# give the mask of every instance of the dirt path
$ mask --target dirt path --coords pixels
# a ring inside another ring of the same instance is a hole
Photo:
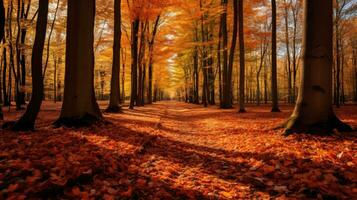
[[[110,124],[78,129],[53,129],[50,125],[58,116],[59,111],[52,109],[42,111],[37,124],[38,130],[33,133],[21,133],[17,134],[4,131],[0,135],[0,199],[13,198],[18,199],[23,195],[34,198],[63,198],[68,199],[81,197],[113,199],[261,199],[279,198],[286,199],[327,198],[352,199],[356,197],[357,179],[356,136],[343,136],[323,137],[303,135],[284,137],[272,128],[281,123],[288,117],[292,107],[282,106],[283,113],[269,113],[269,106],[254,107],[250,106],[247,114],[239,114],[234,110],[221,110],[216,107],[205,108],[201,106],[175,102],[161,102],[156,104],[129,110],[125,108],[123,114],[104,114]],[[337,111],[342,119],[353,125],[357,125],[357,107],[349,106]],[[8,119],[15,119],[20,113],[4,113]],[[57,108],[59,105],[49,105],[45,104],[46,108]]]

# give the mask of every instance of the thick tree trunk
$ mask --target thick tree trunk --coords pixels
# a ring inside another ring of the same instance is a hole
[[[120,55],[121,41],[121,0],[115,0],[114,5],[114,35],[113,54],[112,73],[111,80],[111,84],[110,99],[109,106],[106,111],[116,113],[121,111],[120,98],[120,65],[121,67],[120,61],[121,53]]]
[[[135,19],[132,23],[132,29],[131,38],[132,36],[131,45],[131,93],[130,104],[129,108],[132,109],[134,109],[135,103],[137,99],[137,79],[138,59],[138,38],[139,26],[140,22],[139,19]]]
[[[333,112],[332,103],[332,85],[333,33],[333,4],[332,0],[305,0],[304,5],[305,10],[303,40],[303,55],[302,78],[298,100],[294,112],[285,125],[287,134],[303,132],[324,134],[336,129],[340,131],[352,131],[350,127],[339,120]]]
[[[24,114],[15,124],[12,128],[12,130],[19,131],[28,131],[34,129],[35,121],[40,110],[42,102],[43,96],[44,85],[43,81],[42,66],[42,59],[46,34],[47,23],[48,9],[48,4],[49,4],[48,0],[39,0],[39,10],[36,28],[36,33],[32,56],[31,64],[32,68],[31,70],[32,74],[32,97],[30,102]]]
[[[276,31],[277,27],[276,22],[276,0],[272,0],[271,2],[272,6],[272,72],[271,76],[272,75],[271,79],[272,83],[271,88],[272,86],[272,112],[280,112],[279,106],[278,103],[279,99],[278,98],[278,94],[277,75],[277,35]]]
[[[66,60],[65,81],[64,98],[61,115],[55,125],[76,126],[85,126],[102,119],[102,115],[96,101],[94,89],[94,55],[93,48],[94,34],[93,34],[95,14],[95,0],[68,0],[68,7],[67,31],[66,52]]]

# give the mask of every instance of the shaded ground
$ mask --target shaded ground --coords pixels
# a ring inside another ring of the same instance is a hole
[[[357,199],[357,143],[356,133],[345,135],[338,134],[328,137],[301,135],[284,137],[271,129],[284,122],[293,108],[285,106],[282,113],[269,113],[270,107],[266,106],[248,108],[249,113],[239,114],[234,110],[220,110],[215,107],[206,109],[199,106],[173,102],[163,102],[132,111],[124,109],[124,114],[104,115],[111,124],[79,129],[54,129],[49,125],[58,117],[60,104],[46,103],[37,123],[38,131],[31,133],[15,133],[2,131],[0,135],[0,199],[42,198],[123,199],[265,199],[273,198],[288,199]],[[357,127],[357,106],[346,106],[336,112],[343,120]],[[6,119],[15,119],[19,113],[13,112],[5,113]]]

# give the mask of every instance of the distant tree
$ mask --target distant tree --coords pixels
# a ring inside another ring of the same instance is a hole
[[[106,111],[108,112],[112,112],[116,113],[121,111],[120,98],[120,61],[121,53],[120,55],[121,41],[121,0],[115,0],[114,3],[114,35],[113,54],[112,71],[111,82],[111,86],[110,99],[109,106]]]
[[[49,0],[39,0],[39,7],[37,23],[36,28],[36,34],[33,49],[31,64],[32,68],[31,67],[32,81],[32,95],[31,100],[23,116],[16,122],[12,128],[12,130],[19,131],[28,131],[34,129],[35,121],[40,110],[43,98],[44,91],[42,58],[46,36],[47,21],[48,13],[48,8]]]
[[[297,103],[294,112],[285,125],[287,134],[292,133],[307,132],[323,134],[336,129],[340,131],[352,131],[351,127],[339,120],[333,111],[332,102],[332,94],[333,40],[333,0],[305,0],[304,5],[305,13],[303,39],[303,52],[302,79]]]
[[[56,121],[55,125],[60,126],[79,126],[88,125],[101,119],[102,117],[99,107],[96,101],[94,89],[94,58],[93,45],[94,35],[93,31],[94,27],[95,11],[95,0],[68,0],[67,29],[66,52],[65,88],[64,89],[64,99],[60,118]]]

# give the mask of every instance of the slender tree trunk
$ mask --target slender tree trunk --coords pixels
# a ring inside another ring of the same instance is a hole
[[[239,16],[239,35],[240,55],[240,71],[239,88],[240,92],[239,93],[239,103],[240,109],[239,107],[239,112],[242,113],[246,112],[244,104],[245,96],[245,91],[244,93],[245,87],[245,55],[244,28],[244,18],[243,20],[244,13],[243,0],[239,0],[239,6],[238,4],[239,12],[238,10]]]
[[[20,64],[21,66],[21,86],[23,90],[26,86],[26,70],[27,72],[26,65],[26,54],[21,52]],[[25,9],[25,1],[22,1],[22,12],[21,16],[22,20],[27,20],[29,13],[31,5],[31,0],[29,0],[27,5],[26,12]],[[23,27],[21,30],[21,41],[20,45],[23,46],[25,45],[26,37],[27,33],[27,29]],[[21,95],[20,100],[21,104],[25,104],[25,92],[21,92],[22,96]]]
[[[257,82],[257,89],[256,93],[257,103],[258,107],[260,104],[261,97],[260,86],[260,77],[261,71],[263,68],[263,67],[265,56],[267,49],[268,45],[266,43],[265,38],[261,45],[261,55],[259,67],[257,74],[256,80]]]
[[[345,124],[338,119],[334,113],[332,106],[332,69],[333,65],[332,61],[333,57],[333,0],[306,0],[304,3],[305,14],[304,19],[303,46],[303,55],[302,78],[298,100],[294,112],[285,125],[287,134],[304,132],[322,134],[330,133],[334,129],[341,131],[352,131],[351,127]]]
[[[122,91],[121,102],[119,103],[124,104],[126,99],[125,88],[125,53],[123,48],[121,52],[122,56],[122,79],[121,77],[122,81],[121,86],[122,87],[121,91],[121,93]]]
[[[44,76],[45,76],[48,65],[49,58],[50,54],[50,47],[52,35],[56,20],[59,6],[59,0],[57,0],[57,4],[56,7],[53,21],[52,21],[50,30],[48,38],[46,52],[47,50],[46,55],[46,59],[44,69]]]
[[[121,41],[121,0],[115,0],[114,5],[114,34],[113,55],[112,71],[111,82],[111,86],[110,99],[109,106],[106,111],[108,112],[112,112],[116,113],[121,111],[120,98],[120,65],[121,67],[120,61],[121,53],[120,55]]]
[[[8,91],[6,82],[7,70],[7,58],[6,47],[4,47],[3,50],[3,66],[2,77],[3,99],[4,99],[3,102],[3,106],[8,106],[10,105]]]
[[[35,121],[40,110],[42,102],[43,96],[44,85],[43,81],[42,66],[42,59],[46,34],[47,23],[48,9],[48,4],[49,4],[48,0],[39,0],[39,10],[36,28],[36,33],[31,63],[32,69],[31,68],[32,80],[32,97],[24,115],[18,120],[12,128],[12,130],[19,131],[28,131],[34,129]]]
[[[219,84],[219,95],[220,105],[221,103],[223,98],[222,95],[223,95],[222,92],[222,73],[221,58],[221,54],[222,38],[222,23],[220,23],[219,30],[219,39],[217,49],[217,64],[218,72],[219,80],[218,78]]]
[[[55,55],[53,56],[54,64],[54,71],[53,76],[54,80],[53,85],[53,91],[54,103],[57,103],[57,59]]]
[[[204,21],[206,13],[203,11],[202,10],[202,0],[200,0],[200,8],[202,12],[201,17],[201,41],[203,45],[202,47],[201,64],[203,78],[202,97],[202,102],[205,108],[206,106],[207,108],[208,104],[207,100],[208,98],[208,94],[207,87],[208,89],[207,70],[207,50],[205,44],[206,40],[205,27]]]
[[[64,98],[61,115],[56,125],[75,126],[86,126],[91,124],[94,122],[102,119],[102,115],[96,101],[94,89],[94,53],[93,49],[94,35],[95,3],[95,0],[68,0],[67,36],[66,47],[66,62],[65,79]]]
[[[296,100],[293,100],[292,88],[291,63],[290,46],[289,27],[289,15],[287,2],[288,1],[284,0],[285,5],[284,6],[284,10],[285,30],[285,36],[286,50],[287,64],[288,82],[288,103],[292,103]]]
[[[228,63],[228,48],[227,50],[228,42],[227,20],[227,0],[222,0],[223,12],[221,15],[222,38],[223,58],[223,89],[222,101],[220,107],[224,109],[227,109],[232,108],[231,95],[232,85],[230,80],[229,79],[230,74],[229,73],[230,65],[234,66],[233,65],[233,61]],[[233,36],[232,40],[236,40],[237,32],[237,12],[235,15],[235,19],[233,27],[234,31],[233,32]],[[231,46],[230,59],[231,61],[232,54],[234,57],[232,50],[233,49]],[[236,42],[232,41],[232,45],[234,45],[235,47]],[[233,10],[237,10],[236,5],[235,5]]]
[[[195,104],[199,104],[199,80],[198,61],[198,47],[196,46],[195,45],[193,58],[194,60],[194,86],[195,84],[194,91],[194,102]],[[198,31],[196,27],[195,32],[195,42],[198,42]]]
[[[129,109],[134,109],[135,103],[137,99],[137,79],[138,59],[138,38],[139,26],[140,22],[139,19],[135,19],[132,23],[132,29],[131,38],[132,36],[131,45],[131,96]]]
[[[335,32],[336,58],[336,89],[335,100],[335,104],[337,108],[340,108],[340,100],[341,82],[341,64],[340,43],[339,36],[340,38],[339,23],[339,4],[338,0],[336,2],[335,10],[336,14],[335,27]]]
[[[0,0],[0,42],[2,42],[4,38],[5,32],[5,10],[3,0]],[[6,93],[6,79],[5,81],[6,74],[6,70],[5,73],[2,74],[3,78],[2,83],[5,87],[3,87],[3,90],[0,90],[0,93],[4,91],[5,91],[4,94]],[[2,95],[1,94],[0,113],[0,120],[3,120],[4,116],[3,117],[2,106],[3,106],[2,103],[3,103],[2,99]],[[4,47],[4,55],[3,59],[6,59],[6,50]],[[4,64],[4,69],[5,71],[6,67]],[[4,96],[4,100],[5,102],[5,98]]]
[[[276,27],[277,29],[276,20],[276,0],[272,0],[271,2],[272,6],[272,86],[271,84],[272,90],[272,112],[280,112],[280,111],[278,103],[279,99],[278,98],[278,94],[277,75],[277,38]]]
[[[154,27],[151,35],[151,39],[149,42],[149,57],[148,76],[148,92],[147,96],[148,104],[152,104],[153,99],[152,97],[153,89],[152,91],[153,85],[153,72],[154,54],[154,48],[155,40],[159,24],[160,19],[160,15],[158,15],[156,19]]]

